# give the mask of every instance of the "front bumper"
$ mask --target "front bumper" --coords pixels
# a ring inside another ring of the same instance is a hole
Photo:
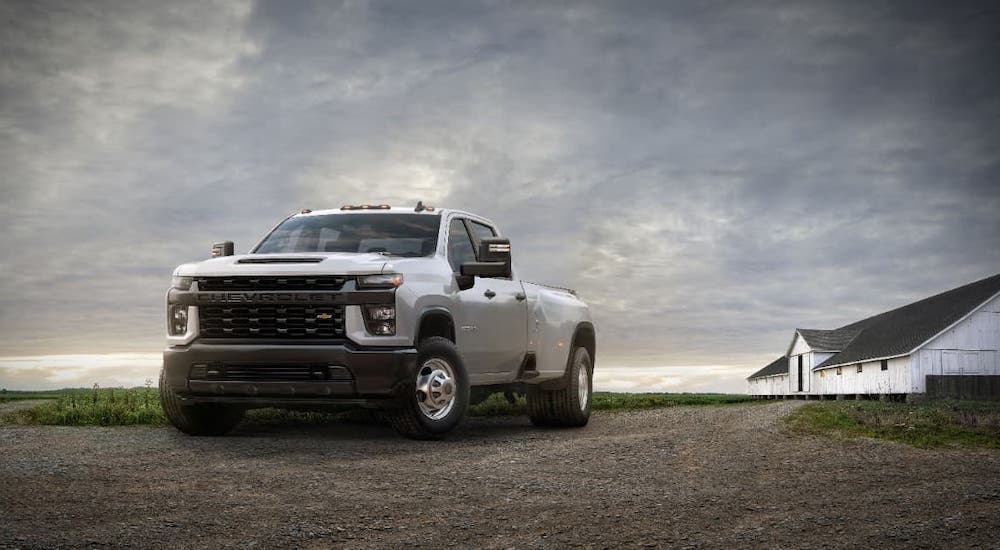
[[[404,386],[415,378],[416,350],[412,348],[373,349],[359,348],[349,345],[315,345],[201,344],[196,342],[188,346],[167,348],[164,352],[164,384],[185,402],[221,402],[254,406],[306,405],[321,404],[357,404],[375,406],[391,403],[401,396]],[[318,379],[282,379],[281,369],[291,369],[309,364],[319,373],[325,367],[338,374]],[[205,376],[206,370],[214,375]]]

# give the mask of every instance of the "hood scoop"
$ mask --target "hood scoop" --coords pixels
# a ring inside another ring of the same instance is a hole
[[[256,258],[251,257],[247,258],[242,258],[236,261],[239,264],[313,264],[322,262],[326,258],[318,257],[260,257]]]

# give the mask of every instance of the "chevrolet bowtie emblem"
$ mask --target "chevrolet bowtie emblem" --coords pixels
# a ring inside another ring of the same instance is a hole
[[[326,313],[321,313],[316,316],[317,319],[324,320],[331,319],[333,315]]]

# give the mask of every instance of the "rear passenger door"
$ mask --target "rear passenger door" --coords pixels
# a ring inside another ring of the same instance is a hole
[[[456,297],[457,307],[453,313],[456,319],[456,343],[466,361],[472,384],[482,384],[508,381],[514,377],[522,361],[527,345],[527,313],[523,290],[519,282],[509,279],[476,277],[473,288],[458,292]],[[495,231],[487,225],[472,220],[456,217],[449,222],[448,251],[452,269],[457,273],[462,263],[475,260],[480,239],[496,235]]]

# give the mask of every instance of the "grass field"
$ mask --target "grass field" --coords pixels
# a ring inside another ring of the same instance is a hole
[[[156,387],[120,388],[95,388],[88,389],[68,389],[45,392],[5,392],[0,398],[5,400],[46,399],[51,400],[34,408],[7,413],[3,418],[4,422],[18,424],[66,425],[76,426],[91,425],[105,426],[128,425],[164,425],[166,421],[159,403],[158,391]],[[593,410],[613,412],[687,405],[718,405],[753,401],[749,396],[722,394],[684,394],[652,393],[634,394],[595,392],[593,398]],[[271,409],[262,409],[249,412],[250,420],[262,422],[316,423],[366,419],[372,416],[364,411],[345,411],[332,414],[309,412],[294,412]],[[472,416],[492,416],[525,414],[526,409],[524,398],[520,397],[513,404],[507,401],[502,394],[494,394],[485,401],[470,408],[468,414]]]
[[[849,438],[870,437],[896,441],[922,448],[969,447],[1000,448],[1000,402],[933,401],[919,404],[863,401],[859,402],[818,402],[799,407],[786,420],[786,425],[792,432]]]
[[[68,393],[83,390],[69,389],[62,390],[42,391],[14,391],[6,390],[0,391],[0,403],[22,400],[56,399]]]

